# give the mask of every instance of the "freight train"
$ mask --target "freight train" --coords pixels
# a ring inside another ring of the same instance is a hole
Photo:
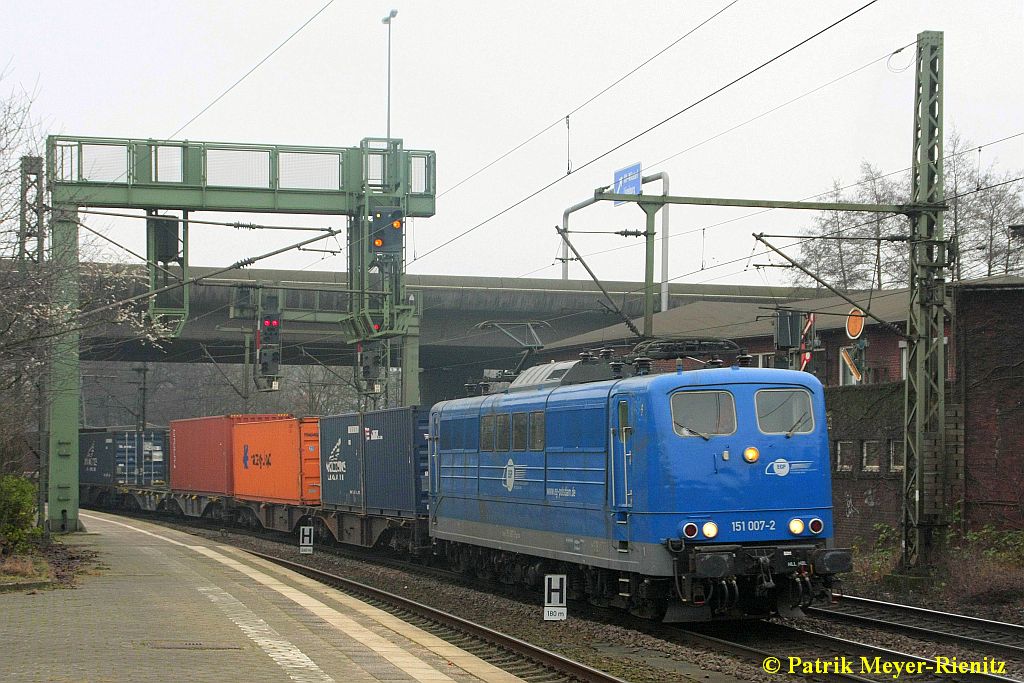
[[[524,371],[504,392],[444,401],[427,410],[404,408],[300,420],[284,415],[223,416],[171,422],[169,488],[118,485],[118,502],[148,510],[167,509],[189,516],[217,518],[290,533],[301,523],[313,523],[321,539],[370,547],[388,546],[505,583],[539,586],[545,573],[567,574],[569,597],[625,609],[637,615],[672,622],[799,614],[801,608],[828,597],[852,562],[850,550],[832,547],[831,483],[823,388],[810,373],[739,367],[653,374],[641,363],[634,369],[617,362],[585,355],[579,360],[541,365]],[[108,490],[108,485],[83,484],[83,501]]]

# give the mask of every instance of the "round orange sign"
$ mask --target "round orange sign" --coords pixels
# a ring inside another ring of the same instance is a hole
[[[848,338],[852,340],[857,339],[861,336],[865,325],[865,314],[860,308],[852,308],[849,314],[846,323],[846,331]]]

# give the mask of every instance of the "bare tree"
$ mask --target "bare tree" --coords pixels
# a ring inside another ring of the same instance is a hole
[[[31,457],[37,444],[38,416],[47,410],[42,389],[51,359],[52,342],[73,330],[84,332],[98,326],[116,326],[124,333],[155,343],[165,334],[165,330],[147,318],[143,305],[114,306],[97,315],[82,317],[81,311],[117,303],[127,292],[138,291],[145,286],[138,270],[115,264],[83,264],[79,308],[61,304],[56,296],[58,272],[50,264],[61,260],[51,246],[33,259],[23,258],[20,218],[22,156],[40,156],[44,146],[39,126],[31,118],[32,95],[22,90],[14,89],[0,96],[0,388],[5,398],[4,410],[0,412],[0,473],[33,468]],[[38,228],[46,234],[49,224],[48,213]],[[85,248],[82,254],[87,261],[90,252]]]
[[[945,183],[947,210],[944,217],[946,234],[950,244],[952,279],[1024,273],[1023,240],[1013,235],[1010,226],[1024,221],[1024,181],[1012,182],[1021,172],[1001,172],[993,165],[981,173],[969,154],[977,148],[954,131],[946,144]],[[904,217],[827,211],[819,213],[805,233],[810,239],[800,245],[800,259],[813,272],[829,284],[841,289],[860,289],[907,286],[909,273],[907,243],[885,239],[891,236],[907,236],[911,230]],[[905,203],[909,197],[909,174],[882,174],[866,160],[861,166],[859,181],[846,192],[836,180],[829,200],[893,204]],[[792,283],[803,286],[815,286],[813,279],[795,271]]]

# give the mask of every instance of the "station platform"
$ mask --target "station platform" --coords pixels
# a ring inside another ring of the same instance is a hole
[[[275,681],[305,683],[403,681],[513,683],[520,679],[428,633],[367,604],[234,548],[145,522],[89,511],[80,516],[89,532],[67,536],[65,542],[84,545],[98,553],[96,570],[84,574],[75,589],[0,594],[0,681],[90,682],[183,680],[196,682]]]

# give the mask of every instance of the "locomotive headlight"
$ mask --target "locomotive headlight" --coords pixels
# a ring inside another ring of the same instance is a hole
[[[743,453],[744,459],[749,463],[755,463],[759,458],[759,452],[757,448],[752,446],[746,448]]]
[[[803,533],[805,526],[803,520],[796,518],[791,519],[788,526],[791,533],[795,535],[799,535]]]
[[[816,534],[820,534],[823,529],[823,521],[818,518],[814,518],[808,522],[808,528],[812,533]]]
[[[706,538],[711,539],[717,536],[718,530],[717,524],[711,521],[703,523],[702,530],[703,534]]]

